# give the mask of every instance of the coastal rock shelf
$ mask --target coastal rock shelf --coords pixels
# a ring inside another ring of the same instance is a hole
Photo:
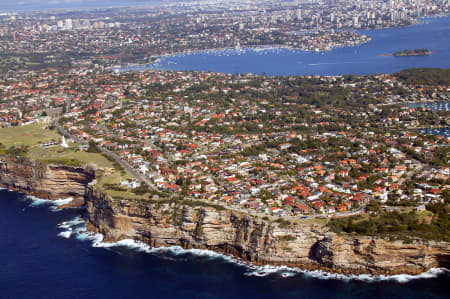
[[[416,274],[426,271],[434,267],[450,267],[450,245],[446,242],[432,242],[418,241],[408,244],[397,241],[393,242],[379,238],[352,235],[342,236],[329,231],[326,227],[315,224],[288,224],[278,221],[269,221],[243,213],[195,203],[171,200],[126,201],[111,198],[95,190],[95,186],[88,185],[95,177],[93,171],[75,167],[49,165],[24,159],[1,159],[0,164],[0,186],[43,198],[52,199],[74,197],[79,205],[85,202],[87,227],[90,231],[102,233],[105,241],[114,242],[124,239],[131,239],[143,242],[153,247],[170,246],[178,245],[187,248],[207,249],[231,255],[259,265],[284,265],[312,270],[319,269],[331,272],[351,274],[397,274],[401,273]]]
[[[70,202],[72,206],[80,206],[84,204],[85,191],[87,184],[93,180],[95,176],[94,172],[82,168],[63,166],[47,165],[46,163],[38,161],[33,161],[26,159],[6,159],[4,158],[0,160],[0,186],[13,190],[23,192],[29,195],[35,196],[40,198],[54,200],[72,197],[74,201]]]
[[[146,243],[153,247],[164,247],[177,245],[187,248],[207,249],[232,255],[258,265],[284,265],[312,270],[320,269],[331,272],[351,274],[398,274],[402,273],[417,274],[434,267],[448,267],[450,260],[450,248],[447,242],[420,242],[406,244],[399,241],[393,242],[378,238],[359,236],[339,236],[318,225],[311,224],[283,226],[280,222],[270,222],[239,212],[202,206],[186,205],[176,201],[152,202],[113,200],[91,189],[87,194],[87,223],[90,230],[102,233],[108,242],[114,242],[124,239],[132,239]]]

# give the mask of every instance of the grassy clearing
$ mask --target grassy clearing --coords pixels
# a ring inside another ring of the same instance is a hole
[[[115,163],[107,159],[101,154],[78,151],[78,144],[70,143],[70,148],[64,148],[58,145],[42,148],[39,144],[54,141],[59,142],[62,138],[56,131],[44,129],[44,125],[36,124],[31,125],[0,129],[0,142],[7,147],[24,145],[30,147],[26,155],[29,159],[45,161],[52,164],[82,167],[88,165],[93,165],[97,170],[97,183],[99,188],[109,195],[132,199],[133,198],[143,199],[147,195],[138,196],[129,190],[122,192],[118,192],[103,187],[109,184],[120,184],[120,180],[126,180],[131,179],[130,175],[116,168]]]
[[[105,186],[110,185],[116,185],[122,188],[127,188],[120,185],[120,181],[126,180],[130,180],[132,179],[131,175],[126,172],[122,172],[115,170],[108,173],[102,173],[98,175],[97,182],[97,188],[101,191],[115,198],[134,199],[148,199],[148,195],[139,196],[133,193],[128,188],[126,191],[122,191],[112,190]]]
[[[105,158],[102,154],[77,151],[77,144],[72,144],[69,148],[65,149],[59,146],[44,148],[36,147],[31,149],[27,156],[33,159],[47,161],[50,163],[57,164],[77,166],[95,165],[97,176],[97,187],[103,192],[113,197],[118,197],[130,199],[142,199],[145,197],[137,196],[129,190],[121,192],[119,191],[111,190],[104,186],[111,185],[120,185],[120,180],[130,180],[133,178],[127,173],[115,168],[115,163]]]
[[[17,127],[5,128],[0,129],[0,142],[7,147],[23,145],[33,147],[39,147],[39,143],[45,143],[50,142],[53,140],[57,141],[61,139],[61,136],[56,133],[56,131],[48,130],[44,129],[44,125],[40,124],[30,124],[32,125],[21,126]]]
[[[317,218],[312,218],[302,219],[298,220],[298,223],[301,224],[314,224],[322,226],[324,226],[328,223],[329,219],[327,218],[319,218],[315,217]]]
[[[94,164],[97,168],[114,169],[113,163],[108,160],[100,154],[94,153],[83,152],[77,150],[77,144],[71,144],[70,148],[65,149],[60,146],[55,146],[44,148],[38,147],[40,146],[31,148],[27,155],[29,158],[37,160],[52,161],[56,164],[59,159],[62,163],[63,161],[72,159],[73,160],[79,161],[81,166],[89,164]]]

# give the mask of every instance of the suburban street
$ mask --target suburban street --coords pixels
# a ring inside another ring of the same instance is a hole
[[[147,185],[151,190],[157,190],[156,186],[146,178],[134,168],[127,162],[122,159],[115,153],[107,149],[99,147],[99,148],[104,154],[113,159],[126,171],[136,180]],[[60,134],[72,139],[76,142],[87,145],[88,143],[80,138],[71,134],[66,130],[56,121],[55,121],[54,125]]]

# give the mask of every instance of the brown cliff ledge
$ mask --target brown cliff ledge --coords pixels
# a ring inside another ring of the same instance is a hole
[[[257,265],[283,265],[310,270],[322,270],[335,273],[384,275],[405,274],[418,274],[435,267],[449,267],[450,257],[450,245],[445,242],[436,242],[416,241],[410,244],[406,244],[399,241],[392,242],[379,238],[359,236],[341,236],[329,231],[326,227],[312,224],[280,227],[278,223],[266,221],[240,212],[216,209],[212,207],[185,205],[177,201],[163,202],[114,200],[93,190],[89,190],[87,201],[87,222],[89,230],[102,233],[106,242],[114,242],[124,239],[132,239],[146,243],[153,247],[164,247],[177,245],[185,248],[207,249],[231,255]]]
[[[0,186],[41,198],[50,200],[63,199],[71,197],[74,199],[69,206],[83,206],[84,202],[86,187],[95,177],[94,171],[78,167],[51,165],[47,165],[47,163],[39,161],[34,161],[24,158],[0,158]]]
[[[88,186],[95,176],[93,171],[75,167],[50,165],[25,159],[2,159],[0,161],[0,185],[9,189],[19,191],[42,198],[51,199],[74,197],[78,206],[86,202],[86,222],[89,230],[102,233],[107,241],[114,242],[124,239],[133,239],[156,247],[177,245],[187,249],[191,248],[206,249],[231,255],[257,265],[283,265],[310,270],[322,270],[335,273],[384,275],[405,274],[418,274],[435,267],[450,268],[450,244],[446,242],[415,241],[409,245],[398,241],[393,242],[381,238],[335,234],[326,227],[312,224],[300,224],[280,227],[279,223],[271,222],[239,212],[192,204],[187,205],[180,201],[131,201],[112,199]]]

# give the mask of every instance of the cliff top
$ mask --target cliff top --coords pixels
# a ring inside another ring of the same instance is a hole
[[[96,170],[98,179],[98,184],[101,188],[105,185],[119,185],[121,180],[131,179],[131,176],[126,173],[114,162],[110,160],[100,153],[94,153],[78,150],[79,143],[69,142],[67,147],[61,146],[61,137],[56,130],[49,130],[45,124],[33,124],[0,129],[0,138],[1,142],[0,151],[0,156],[13,155],[19,155],[37,161],[42,161],[48,164],[82,167],[89,165],[93,165]],[[103,188],[110,196],[122,196],[127,194],[116,194],[114,190],[108,190],[108,188]]]

